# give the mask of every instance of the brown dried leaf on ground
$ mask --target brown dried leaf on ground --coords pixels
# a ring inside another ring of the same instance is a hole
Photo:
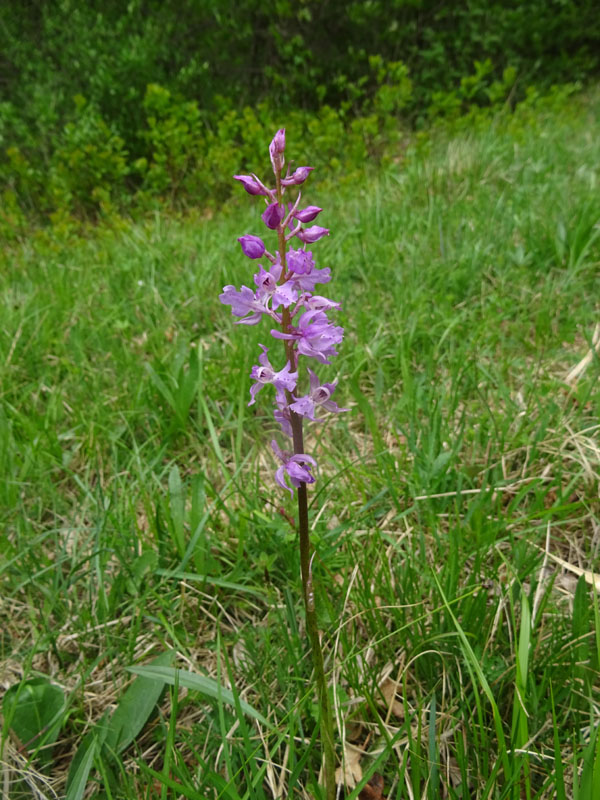
[[[386,709],[390,711],[395,717],[404,718],[404,709],[403,705],[400,701],[396,700],[396,696],[398,688],[398,682],[390,675],[378,686]]]
[[[342,784],[347,788],[353,789],[362,778],[362,769],[360,764],[360,760],[363,754],[363,751],[346,742],[344,748],[344,755],[342,765],[337,768],[335,776],[337,785]]]
[[[359,794],[359,800],[386,800],[383,794],[383,790],[384,784],[382,776],[378,773],[375,773],[364,788],[363,788]]]

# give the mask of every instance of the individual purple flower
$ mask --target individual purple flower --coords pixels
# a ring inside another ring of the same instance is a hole
[[[240,181],[240,182],[248,194],[253,195],[264,195],[269,196],[270,194],[269,190],[254,176],[239,175],[235,175],[233,179]]]
[[[320,421],[320,419],[315,417],[315,411],[317,407],[321,407],[328,411],[335,413],[343,412],[350,409],[341,408],[330,398],[337,385],[337,379],[332,382],[321,384],[317,375],[309,368],[307,368],[310,378],[310,391],[308,395],[297,399],[290,405],[290,409],[299,415],[307,417],[313,421]]]
[[[319,295],[313,295],[305,298],[304,303],[307,310],[314,310],[325,311],[334,309],[338,311],[341,307],[341,304]]]
[[[317,283],[327,283],[331,280],[330,268],[316,269],[311,251],[289,249],[286,259],[287,267],[293,274],[291,279],[300,292],[312,293]]]
[[[250,288],[243,285],[239,291],[233,285],[228,285],[223,288],[223,293],[219,295],[219,299],[223,304],[232,306],[232,313],[234,316],[243,317],[251,312],[251,316],[244,319],[238,320],[237,324],[255,325],[261,320],[262,315],[269,312],[264,302],[261,301]]]
[[[286,473],[289,478],[293,486],[297,488],[303,483],[309,484],[315,482],[315,479],[311,472],[311,467],[316,467],[316,463],[315,459],[308,455],[303,453],[291,455],[288,451],[282,451],[274,439],[271,443],[272,449],[276,457],[283,463],[277,470],[275,476],[276,482],[283,488],[288,490],[293,498],[293,490],[287,483],[285,479]]]
[[[304,250],[298,250],[290,249],[287,254],[286,261],[288,269],[296,274],[307,274],[311,272],[314,267],[314,261],[312,258],[312,253]]]
[[[334,346],[343,340],[343,328],[330,322],[324,313],[318,310],[309,310],[300,316],[297,327],[292,329],[291,333],[284,333],[275,329],[271,329],[271,335],[275,338],[287,340],[296,340],[298,344],[298,352],[306,356],[315,358],[322,363],[329,364],[328,357],[334,356],[338,354]]]
[[[250,375],[255,382],[250,388],[251,400],[247,406],[253,405],[255,402],[256,394],[266,385],[272,383],[278,391],[287,391],[292,392],[296,385],[298,372],[292,372],[289,361],[283,369],[277,372],[273,369],[267,354],[269,350],[264,345],[259,344],[263,352],[259,357],[260,366],[253,366]]]
[[[304,244],[310,244],[315,242],[319,239],[326,235],[329,235],[329,229],[314,225],[306,229],[302,229],[295,234]]]
[[[295,212],[293,216],[302,223],[307,223],[313,221],[318,215],[322,210],[322,208],[315,206],[309,206],[304,209]]]
[[[261,258],[264,254],[266,249],[264,243],[260,237],[252,235],[245,235],[238,238],[243,252],[248,258],[253,259]]]
[[[301,185],[308,177],[310,173],[314,168],[307,166],[303,166],[297,168],[292,175],[282,179],[281,184],[285,187],[295,185]]]
[[[317,283],[328,283],[331,279],[331,271],[329,267],[326,267],[322,269],[318,269],[314,268],[307,274],[293,274],[293,281],[295,285],[300,291],[305,292],[312,293]]]
[[[282,304],[286,309],[298,299],[298,291],[292,282],[288,281],[282,284],[278,283],[281,273],[281,264],[274,264],[271,271],[267,271],[259,264],[260,271],[254,275],[254,281],[258,289],[257,294],[261,300],[272,299],[272,309],[275,310]]]
[[[284,164],[285,136],[285,129],[279,129],[276,133],[269,147],[269,151],[272,165],[275,173],[279,172],[282,168]]]
[[[267,227],[273,230],[277,229],[284,215],[284,209],[276,202],[269,204],[261,216],[263,221]]]

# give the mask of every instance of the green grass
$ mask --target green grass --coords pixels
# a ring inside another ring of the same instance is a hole
[[[322,618],[326,663],[337,719],[338,758],[355,763],[353,799],[372,772],[380,773],[386,798],[596,798],[600,779],[600,614],[598,597],[577,569],[600,573],[598,356],[567,386],[566,375],[589,352],[598,318],[600,247],[598,92],[555,109],[526,110],[476,129],[418,139],[389,166],[350,187],[320,187],[315,173],[304,197],[320,206],[333,236],[313,247],[321,266],[331,265],[334,278],[325,294],[343,300],[344,345],[329,374],[340,374],[339,401],[353,410],[310,431],[307,448],[319,461],[319,480],[310,493],[315,585]],[[249,372],[267,330],[238,327],[216,297],[225,283],[250,283],[252,273],[235,240],[242,233],[260,233],[259,206],[244,199],[213,219],[156,218],[75,241],[39,236],[4,253],[0,283],[0,520],[0,674],[2,687],[17,686],[20,698],[44,691],[44,677],[63,690],[58,729],[45,701],[5,702],[0,763],[11,798],[64,796],[70,767],[69,797],[104,798],[256,798],[316,796],[320,756],[303,619],[296,537],[279,509],[294,510],[275,484],[268,444],[274,429],[266,396],[248,410]],[[47,731],[28,745],[17,737],[35,706]],[[297,142],[288,130],[288,152],[310,164],[310,142]]]

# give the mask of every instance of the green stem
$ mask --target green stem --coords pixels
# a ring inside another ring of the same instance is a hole
[[[298,489],[298,512],[301,570],[306,616],[307,631],[311,647],[320,711],[322,748],[324,753],[324,782],[327,800],[334,800],[336,795],[334,731],[332,714],[324,668],[324,663],[316,613],[310,568],[310,544],[308,522],[307,488],[305,483],[301,483]],[[300,437],[302,434],[302,423],[300,418]],[[294,431],[294,422],[291,427]]]
[[[310,644],[320,712],[320,728],[324,762],[323,766],[325,793],[326,800],[336,800],[334,728],[332,713],[324,667],[324,662],[315,607],[311,570],[311,551],[309,531],[307,487],[306,483],[301,483],[297,490],[298,502],[298,520],[301,572],[306,619],[307,632]],[[294,454],[304,453],[302,417],[290,410]],[[278,230],[279,253],[282,266],[281,283],[286,281],[286,248],[285,231],[280,223]],[[292,340],[285,340],[286,355],[293,371],[297,370],[297,354]],[[291,326],[291,318],[289,309],[283,309],[282,318],[282,331],[287,334]],[[276,173],[277,202],[284,207],[281,180],[281,171]],[[291,394],[287,393],[288,405],[292,402]]]

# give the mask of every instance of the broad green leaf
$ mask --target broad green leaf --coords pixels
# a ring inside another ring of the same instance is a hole
[[[83,739],[73,759],[68,775],[66,800],[81,800],[95,756],[99,758],[110,758],[111,754],[119,753],[128,747],[142,729],[157,703],[165,684],[139,676],[122,696],[114,713],[109,717],[107,712]],[[151,664],[159,666],[170,663],[174,654],[169,651],[158,656]]]
[[[119,701],[117,707],[109,721],[105,744],[109,749],[115,752],[121,752],[129,746],[140,732],[146,723],[160,697],[164,685],[156,680],[143,677],[138,677],[125,692]],[[150,667],[166,666],[172,662],[173,653],[169,651],[160,655],[152,661]]]
[[[10,727],[23,746],[32,751],[42,745],[48,745],[56,741],[61,725],[66,703],[63,690],[50,682],[45,678],[41,677],[25,680],[9,688],[4,695],[2,707],[4,716],[9,722]]]
[[[209,677],[170,667],[152,666],[146,667],[128,667],[130,671],[141,676],[173,685],[177,679],[179,686],[198,691],[205,695],[215,699],[220,699],[234,707],[235,701],[233,691],[227,689]],[[238,699],[241,708],[244,713],[260,722],[267,727],[271,727],[263,715],[242,699]]]

